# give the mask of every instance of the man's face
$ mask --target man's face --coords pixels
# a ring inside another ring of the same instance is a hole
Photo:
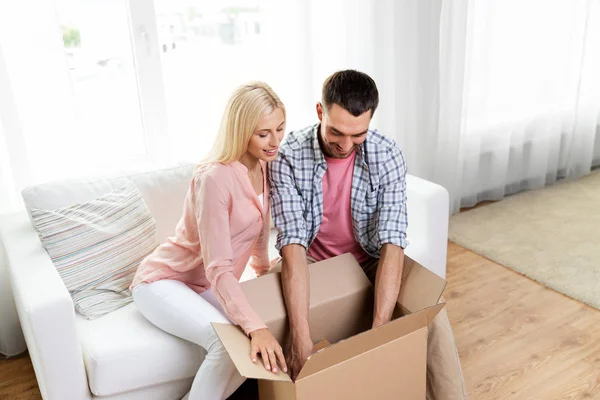
[[[338,105],[334,104],[326,111],[319,102],[317,105],[317,112],[321,125],[320,133],[321,137],[321,142],[325,155],[329,157],[343,159],[349,157],[358,146],[364,142],[368,129],[371,118],[371,109],[356,117],[349,112]]]

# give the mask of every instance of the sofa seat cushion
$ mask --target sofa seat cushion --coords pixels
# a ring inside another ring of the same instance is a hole
[[[77,327],[90,389],[95,396],[108,396],[137,389],[175,381],[195,376],[206,353],[200,346],[168,334],[147,321],[133,303],[92,321],[77,315]]]

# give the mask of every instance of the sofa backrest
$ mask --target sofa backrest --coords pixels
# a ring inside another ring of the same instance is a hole
[[[133,181],[139,189],[141,194],[156,222],[157,233],[159,242],[163,243],[167,238],[175,233],[175,227],[181,216],[183,208],[183,203],[195,166],[191,164],[176,167],[118,176],[108,178],[106,177],[88,178],[50,183],[28,187],[21,192],[28,212],[33,208],[50,210],[90,201],[112,191],[125,183]]]

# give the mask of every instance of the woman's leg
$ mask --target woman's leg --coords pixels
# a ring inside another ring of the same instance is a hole
[[[133,289],[133,297],[137,307],[144,316],[152,323],[161,329],[171,334],[197,344],[204,348],[207,352],[205,359],[197,373],[189,394],[189,400],[205,399],[210,400],[219,400],[227,398],[244,382],[245,378],[240,375],[212,327],[211,322],[231,323],[224,315],[215,299],[210,292],[199,295],[182,282],[173,280],[163,280],[152,283],[140,285]]]

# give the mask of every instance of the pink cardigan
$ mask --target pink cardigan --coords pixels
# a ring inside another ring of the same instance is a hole
[[[142,282],[148,283],[164,279],[180,280],[199,293],[211,288],[231,321],[238,324],[247,334],[265,326],[248,302],[238,281],[248,263],[259,274],[269,270],[268,248],[270,219],[269,190],[265,163],[261,162],[264,179],[264,208],[261,204],[248,176],[248,169],[238,161],[230,164],[217,163],[199,168],[195,172],[185,199],[183,214],[176,228],[176,233],[142,261],[133,280],[132,287]]]

